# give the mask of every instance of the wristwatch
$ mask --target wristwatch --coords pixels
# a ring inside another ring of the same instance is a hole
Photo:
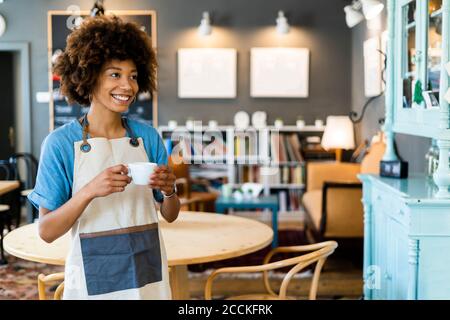
[[[177,194],[177,188],[175,183],[173,186],[173,191],[169,194],[166,195],[162,190],[161,193],[162,193],[164,198],[169,198]]]

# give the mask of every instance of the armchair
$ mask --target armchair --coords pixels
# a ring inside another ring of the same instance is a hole
[[[379,173],[379,163],[384,153],[385,147],[384,143],[381,139],[372,144],[368,152],[360,164],[354,163],[330,162],[316,162],[307,164],[307,190],[303,197],[303,203],[306,213],[306,228],[311,234],[315,241],[320,241],[331,238],[363,238],[363,209],[361,200],[362,196],[362,187],[356,175],[360,173]]]

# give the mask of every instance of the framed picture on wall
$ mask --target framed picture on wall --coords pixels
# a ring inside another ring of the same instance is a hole
[[[363,49],[364,53],[364,81],[365,97],[372,97],[381,94],[382,90],[382,64],[382,55],[379,50],[380,50],[380,42],[379,37],[374,37],[364,41]]]
[[[309,49],[305,48],[251,48],[250,93],[251,97],[270,98],[268,97],[285,98],[304,98],[309,96]]]
[[[178,50],[178,98],[235,98],[237,90],[236,86],[237,50],[230,48],[182,48]]]

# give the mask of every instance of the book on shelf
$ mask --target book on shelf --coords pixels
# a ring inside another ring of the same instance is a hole
[[[277,132],[276,133],[272,132],[270,142],[271,140],[271,151],[272,161],[275,163],[291,162],[292,163],[296,162],[303,163],[304,159],[301,153],[301,144],[299,139],[297,133],[282,134]]]

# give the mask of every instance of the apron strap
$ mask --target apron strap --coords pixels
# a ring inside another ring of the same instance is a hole
[[[87,153],[91,150],[91,146],[87,140],[88,132],[89,125],[87,117],[87,113],[81,118],[82,132],[82,136],[83,142],[80,147],[80,150],[85,153]],[[134,147],[138,147],[139,145],[139,140],[134,136],[133,132],[130,127],[129,128],[128,122],[126,117],[121,117],[122,124],[126,130],[128,135],[130,138],[130,144]]]

